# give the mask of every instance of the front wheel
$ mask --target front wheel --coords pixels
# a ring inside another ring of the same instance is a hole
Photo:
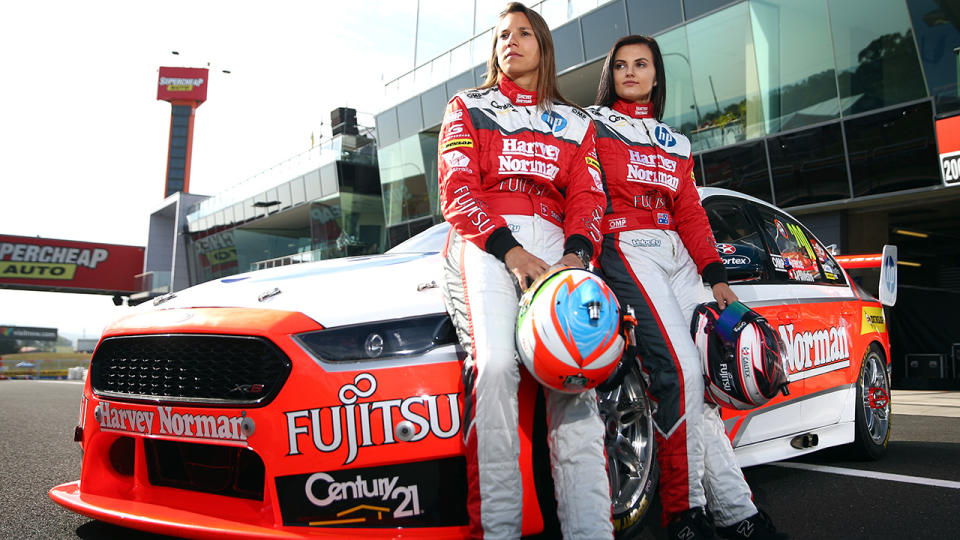
[[[891,405],[890,386],[883,354],[876,345],[871,345],[864,356],[857,384],[857,395],[855,417],[855,439],[851,446],[854,454],[863,459],[878,460],[886,454],[891,432]]]
[[[617,538],[627,538],[640,530],[655,495],[659,477],[659,469],[656,458],[652,409],[639,368],[635,362],[620,386],[609,392],[598,392],[600,413],[606,427],[605,445],[608,462],[608,470],[613,506],[613,521]]]

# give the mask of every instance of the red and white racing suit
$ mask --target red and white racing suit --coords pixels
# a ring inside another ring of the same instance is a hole
[[[464,364],[464,425],[468,478],[468,509],[473,537],[520,538],[523,500],[519,463],[518,402],[520,367],[516,358],[515,331],[519,297],[518,283],[502,261],[507,251],[518,245],[550,264],[576,248],[590,256],[599,250],[603,195],[599,166],[595,159],[594,127],[582,110],[555,102],[549,112],[536,107],[537,97],[502,75],[498,87],[457,93],[448,104],[439,137],[439,176],[442,213],[452,226],[445,250],[443,297],[468,356]],[[595,393],[565,394],[546,389],[548,440],[562,532],[565,538],[612,538],[611,505],[604,450],[604,427],[598,413]]]
[[[726,273],[717,252],[712,232],[696,188],[689,140],[651,116],[652,105],[618,101],[611,107],[588,107],[597,129],[597,151],[605,177],[608,203],[603,225],[604,239],[599,262],[607,282],[622,304],[633,306],[638,323],[636,331],[642,366],[650,378],[649,394],[657,403],[655,420],[658,460],[661,467],[660,487],[664,522],[688,508],[708,505],[720,526],[733,524],[757,512],[715,406],[705,404],[702,364],[689,330],[694,307],[710,299],[701,281],[701,274],[711,285],[726,281]]]

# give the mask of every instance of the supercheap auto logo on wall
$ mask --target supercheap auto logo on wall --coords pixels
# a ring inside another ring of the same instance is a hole
[[[140,290],[136,285],[136,276],[143,271],[144,248],[140,247],[27,237],[0,235],[0,286],[40,290],[51,289],[125,293],[131,293]]]

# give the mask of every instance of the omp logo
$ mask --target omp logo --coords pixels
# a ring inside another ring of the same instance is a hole
[[[861,327],[861,335],[874,332],[885,333],[886,331],[885,320],[883,309],[880,307],[863,307],[862,310],[863,319]]]
[[[446,121],[450,122],[454,122],[462,120],[463,110],[461,109],[456,109],[454,110],[448,110],[446,114]]]
[[[307,437],[316,450],[325,453],[335,452],[346,446],[347,454],[343,464],[349,464],[357,458],[358,448],[398,443],[394,438],[395,415],[415,425],[416,431],[408,442],[418,442],[431,434],[440,439],[446,439],[456,436],[460,431],[460,413],[457,393],[397,397],[376,401],[359,401],[374,395],[377,389],[377,379],[369,373],[362,373],[355,376],[354,383],[341,386],[338,396],[340,404],[316,408],[284,412],[288,437],[288,455],[301,455],[300,443]],[[443,398],[448,402],[445,407],[441,405]],[[449,414],[441,414],[445,408]]]
[[[555,133],[559,133],[566,127],[568,122],[564,117],[553,111],[547,111],[542,114],[541,118],[551,129]]]
[[[794,332],[794,324],[778,325],[778,331],[787,349],[788,356],[785,366],[788,371],[790,381],[797,380],[839,369],[849,366],[849,337],[846,330],[843,326],[835,326],[808,331]]]
[[[621,228],[626,226],[627,222],[626,218],[617,218],[609,221],[608,229],[614,229]]]
[[[468,166],[470,162],[470,158],[461,152],[456,150],[442,154],[442,157],[449,167],[456,168],[463,168]]]

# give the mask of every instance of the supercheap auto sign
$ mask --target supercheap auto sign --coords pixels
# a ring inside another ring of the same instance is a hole
[[[144,248],[140,247],[27,237],[0,235],[0,288],[15,288],[37,290],[50,290],[118,294],[139,292],[135,277],[143,270]]]
[[[204,68],[194,68],[160,67],[159,71],[157,99],[169,102],[187,100],[202,103],[206,100],[208,74],[208,70]]]

